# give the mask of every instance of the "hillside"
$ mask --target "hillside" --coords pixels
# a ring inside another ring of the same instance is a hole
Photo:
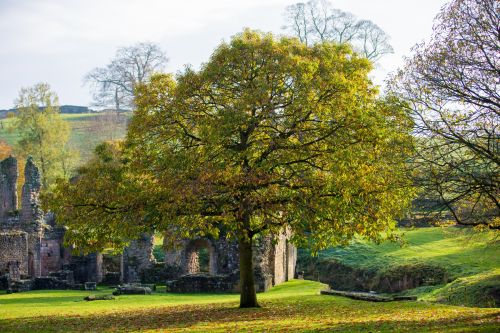
[[[104,114],[94,113],[64,113],[60,115],[68,121],[72,129],[69,142],[70,146],[78,151],[80,155],[80,161],[84,163],[91,155],[94,147],[99,143],[106,140],[119,139],[125,137],[126,125],[129,114],[122,114],[118,116],[108,113]],[[10,145],[14,147],[18,139],[18,133],[9,131],[13,120],[12,118],[0,119],[0,140],[4,140]]]
[[[402,243],[384,243],[379,245],[359,240],[344,248],[334,248],[323,251],[313,258],[307,250],[299,250],[299,270],[303,270],[307,278],[324,281],[340,289],[373,289],[384,292],[399,292],[418,296],[421,300],[438,301],[460,305],[490,306],[500,299],[500,241],[494,232],[477,232],[472,230],[453,227],[432,228],[401,229]]]

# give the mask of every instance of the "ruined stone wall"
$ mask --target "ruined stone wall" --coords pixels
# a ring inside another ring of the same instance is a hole
[[[70,252],[63,247],[64,228],[56,225],[55,218],[52,214],[46,214],[41,210],[39,195],[41,187],[41,179],[39,171],[31,157],[27,160],[25,170],[25,183],[22,189],[22,206],[20,212],[17,212],[17,198],[16,185],[18,173],[17,168],[17,160],[11,157],[0,163],[0,275],[6,273],[35,278],[42,276],[58,275],[63,268],[70,268],[74,274],[76,280],[81,283],[91,281],[99,283],[102,279],[102,257],[99,253],[78,257],[71,257]]]
[[[56,223],[54,214],[49,213],[44,216],[45,219],[44,232],[42,236],[40,253],[42,265],[41,268],[41,276],[47,276],[51,273],[59,271],[66,265],[70,263],[71,255],[70,250],[64,248],[63,241],[65,231],[64,227],[58,226]]]
[[[37,233],[28,233],[28,275],[31,277],[40,277],[41,275],[42,262],[41,259],[41,234]]]
[[[288,281],[295,278],[296,272],[297,255],[298,251],[297,252],[297,247],[288,241],[287,242],[287,265],[288,263],[287,272],[287,281]]]
[[[133,282],[141,282],[143,272],[153,267],[156,262],[153,255],[154,239],[154,234],[142,234],[139,239],[130,243],[128,247],[124,249],[121,265],[121,276],[122,282],[132,283]]]
[[[39,197],[41,186],[41,177],[38,169],[35,165],[31,157],[26,161],[25,172],[25,183],[22,188],[22,205],[20,215],[20,221],[24,228],[28,229],[27,231],[39,232],[44,222],[44,212],[41,210]]]
[[[276,238],[276,243],[274,247],[274,285],[276,285],[287,281],[287,239],[285,234],[281,232]]]
[[[222,285],[227,290],[237,290],[239,277],[239,258],[238,245],[235,240],[229,240],[224,237],[218,239],[206,238],[180,241],[176,249],[166,252],[165,257],[166,270],[179,266],[177,273],[169,283],[171,289],[178,292],[189,288],[189,283],[197,281],[203,285],[204,281],[212,286]],[[291,234],[285,231],[277,235],[264,236],[255,240],[253,250],[253,262],[256,287],[257,291],[266,291],[271,287],[294,278],[296,258],[297,253],[296,249],[289,241]],[[210,258],[210,264],[209,274],[202,275],[198,278],[191,277],[191,274],[200,272],[195,268],[199,265],[197,252],[202,248],[207,248]]]
[[[255,277],[256,289],[259,291],[266,291],[273,286],[274,276],[274,249],[273,238],[271,235],[267,235],[254,240],[253,255],[254,279]]]
[[[239,254],[238,245],[236,241],[227,239],[225,236],[221,236],[219,239],[214,242],[215,254],[217,262],[217,274],[231,274],[237,270],[239,270]]]
[[[42,256],[41,251],[44,221],[44,214],[40,207],[39,195],[41,187],[41,179],[40,174],[31,157],[26,161],[25,172],[25,183],[22,189],[22,205],[20,213],[20,224],[22,229],[29,234],[28,242],[28,261],[29,275],[33,277],[40,277],[42,274]]]
[[[17,210],[17,193],[16,189],[18,174],[17,161],[14,157],[10,157],[0,162],[0,219],[1,219],[10,215]]]
[[[73,271],[74,280],[78,283],[93,282],[101,282],[103,278],[102,263],[103,259],[102,254],[98,253],[94,253],[83,256],[72,256],[71,259],[70,264],[65,267],[72,271]]]
[[[9,232],[5,233],[0,233],[0,275],[2,275],[9,272],[9,266],[13,263],[17,263],[20,275],[28,275],[28,235],[24,232]]]
[[[202,248],[207,248],[209,255],[209,274],[214,275],[225,275],[234,273],[239,267],[239,262],[238,247],[236,242],[228,240],[224,235],[218,239],[208,238],[189,240],[183,240],[178,243],[174,249],[167,250],[165,253],[165,266],[170,269],[179,267],[179,275],[196,273],[196,267],[199,266],[197,252]]]
[[[295,246],[289,242],[291,235],[289,231],[286,230],[274,236],[269,235],[259,239],[258,244],[254,250],[254,267],[258,277],[261,281],[258,282],[264,285],[264,290],[267,290],[269,285],[269,278],[272,282],[271,285],[277,285],[287,281],[293,279],[295,275],[295,270],[297,254],[297,250]]]
[[[56,272],[62,269],[62,250],[61,243],[57,240],[51,239],[53,240],[42,239],[41,244],[41,253],[40,251],[42,265],[41,268],[41,276],[48,276],[52,272]]]

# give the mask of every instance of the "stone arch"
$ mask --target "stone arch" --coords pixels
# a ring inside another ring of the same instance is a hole
[[[184,252],[183,269],[186,274],[192,274],[201,273],[199,255],[201,250],[205,249],[208,253],[208,264],[207,266],[208,274],[213,275],[217,275],[217,256],[215,248],[213,244],[207,239],[196,239],[194,240],[188,241],[183,252]]]

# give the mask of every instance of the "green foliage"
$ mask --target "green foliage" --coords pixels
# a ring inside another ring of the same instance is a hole
[[[165,258],[165,250],[163,247],[163,237],[160,235],[155,235],[154,240],[153,255],[157,262],[163,262]]]
[[[238,296],[234,294],[172,294],[159,292],[144,296],[140,295],[120,296],[110,301],[86,302],[82,299],[91,293],[98,295],[110,294],[111,289],[100,289],[96,292],[74,291],[36,291],[0,296],[0,331],[5,332],[140,332],[181,332],[287,332],[335,331],[344,332],[493,332],[498,326],[497,318],[500,314],[499,309],[482,309],[430,304],[421,302],[400,302],[376,303],[357,301],[341,297],[319,295],[319,290],[326,286],[314,282],[295,280],[273,288],[260,296],[264,307],[259,309],[234,309]]]
[[[295,243],[306,244],[315,250],[336,244],[344,244],[357,235],[377,240],[390,236],[395,226],[394,219],[404,213],[413,195],[405,167],[406,159],[412,148],[411,123],[398,100],[379,98],[367,75],[372,67],[369,61],[354,54],[348,46],[325,43],[309,47],[292,38],[278,39],[271,35],[247,30],[220,45],[199,72],[188,68],[174,79],[171,75],[155,75],[148,84],[137,86],[135,90],[137,108],[131,121],[124,148],[110,153],[105,145],[97,148],[95,158],[81,170],[79,179],[73,184],[60,184],[50,206],[69,229],[66,238],[87,250],[124,244],[141,230],[159,230],[170,241],[224,233],[240,242],[240,262],[241,282],[253,288],[251,244],[255,235],[280,232],[286,227],[293,233]]]
[[[378,240],[382,231],[389,232],[394,225],[393,218],[404,211],[412,197],[403,168],[405,155],[411,147],[409,120],[401,110],[398,100],[377,100],[377,92],[366,76],[372,67],[366,59],[358,58],[348,47],[325,43],[310,47],[288,38],[276,39],[271,35],[246,30],[218,48],[199,72],[189,69],[175,78],[167,75],[154,76],[150,84],[138,87],[136,102],[138,109],[130,124],[128,136],[134,168],[154,178],[167,201],[161,203],[164,229],[175,229],[175,235],[197,236],[201,234],[216,234],[222,230],[238,237],[250,237],[261,232],[276,232],[288,225],[295,233],[297,242],[304,241],[303,234],[308,233],[313,241],[309,246],[317,249],[336,243],[344,243],[357,234]]]
[[[75,157],[75,152],[68,147],[69,129],[68,124],[60,116],[57,96],[50,89],[49,85],[44,83],[40,83],[32,87],[21,89],[16,105],[18,111],[15,115],[13,128],[18,131],[19,138],[17,145],[20,154],[25,157],[31,154],[36,164],[40,168],[42,177],[42,184],[45,189],[54,184],[57,178],[66,178],[70,175]]]
[[[78,176],[73,178],[70,182],[63,180],[58,181],[53,192],[45,194],[43,202],[45,206],[56,214],[58,218],[58,223],[68,227],[65,236],[65,243],[76,245],[77,251],[90,252],[96,249],[113,249],[118,250],[124,247],[128,242],[147,230],[144,224],[139,223],[143,218],[147,218],[148,213],[143,207],[148,205],[148,199],[140,195],[148,195],[141,190],[140,179],[129,177],[125,165],[125,159],[122,154],[122,141],[102,143],[95,148],[95,156],[84,165],[78,169]]]

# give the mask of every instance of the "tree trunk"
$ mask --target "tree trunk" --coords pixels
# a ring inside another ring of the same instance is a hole
[[[257,300],[255,285],[254,280],[254,276],[252,256],[252,238],[243,238],[243,237],[239,239],[239,250],[240,272],[240,308],[246,308],[259,307]]]

